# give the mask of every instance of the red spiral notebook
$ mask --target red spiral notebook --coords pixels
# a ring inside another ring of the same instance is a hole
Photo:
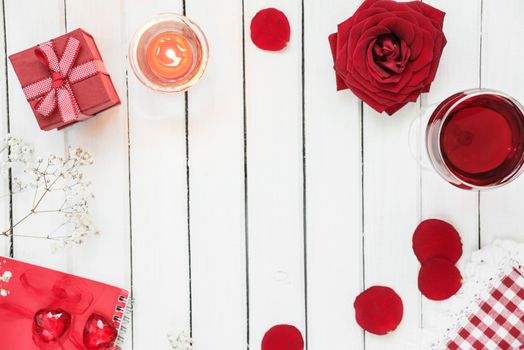
[[[0,350],[55,350],[99,349],[108,350],[118,350],[123,340],[124,326],[127,317],[129,292],[127,290],[79,277],[22,262],[8,258],[0,257]]]

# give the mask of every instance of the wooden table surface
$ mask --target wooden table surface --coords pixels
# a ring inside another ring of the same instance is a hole
[[[409,127],[426,106],[437,103],[456,91],[482,86],[501,90],[524,102],[523,0],[432,0],[427,2],[447,12],[445,30],[448,41],[432,91],[391,118],[373,111],[348,92],[336,92],[327,37],[341,21],[353,14],[360,0],[2,0],[3,24],[0,28],[1,81],[0,88],[1,132],[22,136],[41,153],[63,153],[67,146],[81,146],[93,153],[96,163],[87,171],[97,197],[93,204],[95,222],[102,232],[101,237],[70,251],[53,254],[43,242],[21,238],[0,240],[0,252],[16,258],[130,288],[136,301],[125,349],[148,350],[170,349],[166,333],[192,332],[195,350],[258,350],[265,330],[278,323],[294,324],[303,332],[308,350],[406,350],[420,327],[432,327],[439,307],[421,297],[416,284],[419,265],[411,249],[411,234],[421,218],[438,217],[451,221],[462,234],[465,252],[461,267],[473,251],[497,238],[522,239],[524,178],[500,189],[479,194],[456,189],[419,165],[412,156],[408,142]],[[94,35],[123,103],[89,121],[58,132],[40,132],[6,56],[79,27]],[[127,63],[127,46],[132,33],[146,18],[161,12],[184,12],[204,28],[211,47],[210,65],[203,81],[186,95],[161,95],[147,90],[136,80]],[[393,287],[405,301],[405,316],[398,330],[385,338],[366,334],[354,322],[353,299],[363,288],[378,284]],[[259,9],[275,5],[288,15],[293,33],[289,47],[281,53],[267,53],[256,48],[249,39],[249,21]],[[16,198],[1,204],[2,224],[22,213],[28,202]]]

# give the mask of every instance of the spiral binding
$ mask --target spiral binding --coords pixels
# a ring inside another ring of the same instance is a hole
[[[133,300],[131,297],[124,295],[120,295],[118,299],[118,303],[115,307],[115,313],[112,320],[118,324],[118,335],[114,345],[114,349],[121,349],[125,341],[126,335],[128,330],[128,326],[131,321],[131,316],[133,304]]]

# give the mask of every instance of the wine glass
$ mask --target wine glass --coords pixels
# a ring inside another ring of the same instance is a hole
[[[456,93],[449,97],[437,106],[435,110],[431,113],[425,129],[425,137],[427,152],[430,162],[438,174],[453,185],[466,190],[480,190],[496,188],[512,181],[522,173],[524,160],[524,107],[515,99],[504,93],[487,89],[472,89]]]

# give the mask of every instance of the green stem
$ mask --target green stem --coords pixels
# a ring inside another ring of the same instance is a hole
[[[42,175],[44,182],[44,191],[40,197],[35,203],[36,194],[38,190],[38,186],[35,190],[35,197],[33,200],[33,206],[29,213],[19,220],[8,229],[0,233],[2,235],[8,237],[14,236],[17,237],[38,238],[45,239],[55,239],[50,237],[52,235],[42,236],[18,235],[13,232],[14,228],[29,218],[29,217],[38,213],[51,212],[58,212],[62,209],[52,211],[46,210],[41,211],[37,211],[38,206],[39,206],[45,197],[52,189],[52,188],[56,183],[62,176],[61,174],[55,177],[55,178],[48,186],[46,175],[47,170],[49,167],[49,163],[48,163]],[[76,164],[76,161],[73,161],[72,165],[67,169],[67,171],[71,170]],[[72,160],[68,159],[64,164],[64,166]]]
[[[5,236],[12,236],[12,230],[17,226],[24,221],[29,217],[35,213],[32,211],[31,211],[27,214],[21,219],[14,224],[13,225],[13,226],[5,231],[4,230],[1,234]]]

